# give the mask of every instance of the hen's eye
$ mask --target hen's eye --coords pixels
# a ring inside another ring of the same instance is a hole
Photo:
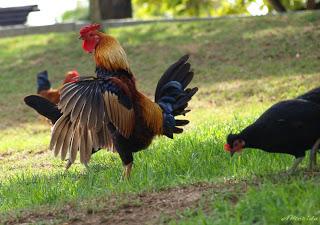
[[[235,148],[238,144],[238,142],[234,142],[234,146]]]

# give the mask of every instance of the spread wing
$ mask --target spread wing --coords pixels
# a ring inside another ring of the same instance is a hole
[[[75,161],[78,150],[80,153],[80,162],[87,163],[90,159],[92,151],[99,148],[112,147],[112,137],[108,127],[111,123],[119,133],[126,138],[130,136],[134,127],[134,112],[129,88],[120,80],[116,78],[102,79],[89,78],[80,80],[78,82],[65,84],[61,91],[61,95],[59,107],[63,115],[56,123],[53,129],[50,145],[50,149],[54,151],[56,157],[59,153],[63,161],[68,153],[71,164]]]

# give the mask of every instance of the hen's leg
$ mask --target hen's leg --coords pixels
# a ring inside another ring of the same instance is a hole
[[[96,153],[102,149],[103,148],[94,149],[93,147],[92,151],[92,155]]]
[[[69,158],[67,161],[67,163],[65,167],[65,171],[66,171],[71,167],[72,163]]]
[[[319,149],[320,141],[320,137],[315,143],[312,148],[310,154],[310,160],[309,169],[312,170],[314,169],[316,165],[316,161],[317,151]]]
[[[304,155],[303,157],[300,157],[296,158],[292,166],[288,171],[287,173],[290,174],[294,173],[296,170],[298,166],[302,161],[304,159]]]
[[[90,168],[87,163],[84,163],[84,167],[85,166],[87,170],[90,170]]]

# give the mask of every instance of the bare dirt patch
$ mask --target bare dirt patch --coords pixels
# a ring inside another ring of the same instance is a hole
[[[97,199],[93,202],[81,206],[72,204],[64,205],[62,209],[54,210],[50,209],[44,210],[39,210],[31,212],[24,212],[17,218],[7,218],[4,224],[25,224],[41,222],[44,223],[50,223],[55,222],[72,225],[85,224],[116,224],[120,225],[127,224],[133,225],[148,224],[166,223],[172,219],[179,219],[177,212],[181,212],[187,209],[195,209],[200,207],[205,211],[209,210],[208,201],[206,197],[209,193],[234,192],[235,188],[242,193],[246,193],[247,187],[246,182],[236,182],[224,181],[226,182],[216,184],[202,183],[187,186],[171,188],[157,192],[151,192],[133,195],[123,195],[116,197],[112,197],[101,199]],[[229,200],[235,203],[239,196],[234,196]]]

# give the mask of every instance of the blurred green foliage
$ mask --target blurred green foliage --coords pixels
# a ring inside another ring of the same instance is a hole
[[[263,6],[268,8],[268,12],[271,12],[275,9],[270,5],[269,0],[132,0],[132,4],[134,9],[134,17],[141,19],[160,17],[194,17],[219,16],[236,14],[249,15],[248,7],[251,4],[256,4],[258,9],[259,7],[262,11]],[[89,20],[89,15],[88,8],[80,5],[74,10],[66,11],[61,19],[64,21]],[[305,9],[307,0],[279,0],[287,10],[300,10]]]
[[[134,8],[134,13],[135,17],[139,18],[158,17],[175,17],[184,16],[182,17],[190,16],[194,17],[205,16],[219,16],[235,14],[241,14],[248,15],[249,13],[248,9],[247,9],[250,4],[255,4],[258,11],[258,9],[262,10],[264,6],[268,8],[268,12],[271,12],[275,9],[270,5],[269,0],[132,0]],[[306,0],[279,0],[288,11],[293,10],[302,10],[306,8]]]
[[[65,12],[62,17],[62,20],[66,22],[69,21],[87,20],[89,20],[89,16],[88,9],[87,7],[78,7],[74,10],[70,10]]]
[[[78,21],[85,20],[89,20],[89,11],[88,7],[84,6],[79,3],[78,2],[76,9],[72,10],[65,11],[63,15],[62,16],[62,21],[67,22]]]
[[[285,8],[289,11],[292,10],[292,11],[305,9],[306,8],[306,4],[307,0],[280,0],[280,1]],[[273,9],[268,0],[263,0],[264,5],[268,6],[269,12],[273,10]]]
[[[137,18],[160,17],[169,17],[190,16],[194,17],[205,16],[214,16],[232,14],[248,14],[246,8],[253,0],[194,0],[132,0],[134,8],[134,13]]]
[[[287,10],[296,10],[303,9],[305,7],[306,1],[307,0],[281,0],[281,2]],[[267,2],[266,0],[263,1]]]

